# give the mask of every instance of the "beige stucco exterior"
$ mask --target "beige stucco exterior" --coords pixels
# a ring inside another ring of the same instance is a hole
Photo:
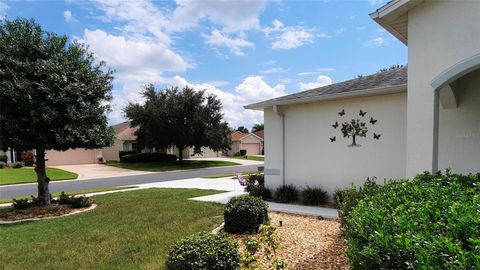
[[[265,108],[265,164],[266,184],[271,187],[287,184],[320,186],[331,192],[336,188],[349,186],[352,182],[360,186],[367,177],[375,176],[379,182],[392,178],[411,177],[418,173],[451,167],[453,171],[463,173],[480,172],[480,1],[423,1],[394,0],[372,15],[376,21],[383,25],[408,46],[408,90],[403,93],[285,105],[281,104]],[[337,112],[343,108],[346,112],[364,110],[379,120],[373,131],[381,134],[380,140],[360,139],[361,147],[347,147],[343,138],[337,132],[337,142],[331,143],[329,139],[334,134],[330,125],[338,119]]]
[[[247,151],[247,155],[259,155],[261,154],[263,139],[251,133],[237,141],[233,141],[231,146],[231,150],[228,151],[228,156],[232,156],[239,152],[241,151],[239,150],[245,150]]]
[[[418,172],[435,170],[436,157],[435,106],[435,90],[430,83],[445,72],[460,63],[480,54],[480,1],[426,1],[408,12],[408,94],[407,159],[407,176],[412,176]],[[439,111],[440,115],[438,126],[439,130],[447,130],[451,133],[442,137],[439,131],[438,158],[438,169],[441,169],[449,163],[456,163],[453,169],[460,169],[464,171],[479,170],[480,159],[478,155],[468,156],[458,153],[451,157],[447,151],[452,147],[446,145],[455,145],[456,151],[463,149],[478,149],[480,132],[478,111],[472,108],[479,105],[478,98],[476,103],[472,100],[465,100],[455,111],[447,112],[440,106]],[[480,91],[478,88],[470,93],[461,93],[463,94],[476,97]],[[472,163],[465,160],[469,158],[478,165],[472,167]],[[477,112],[476,117],[470,114]],[[461,122],[465,126],[458,126]],[[465,154],[472,153],[467,150]],[[451,160],[454,156],[456,161]]]
[[[406,93],[395,94],[292,105],[281,109],[285,119],[285,168],[282,172],[282,140],[280,134],[282,134],[282,124],[281,117],[271,109],[265,110],[265,161],[266,181],[268,186],[273,188],[283,184],[283,173],[285,173],[285,184],[293,184],[301,186],[319,186],[331,192],[338,188],[348,187],[351,183],[360,184],[364,182],[366,178],[376,176],[378,181],[383,182],[384,179],[403,177],[405,170],[406,128]],[[368,112],[363,119],[367,123],[371,115],[379,121],[374,125],[368,125],[369,130],[366,138],[357,138],[360,147],[349,147],[351,140],[341,136],[340,128],[334,129],[331,125],[336,122],[340,124],[353,118],[360,118],[358,114],[360,109]],[[373,140],[373,132],[381,134],[381,140]],[[343,109],[346,113],[345,117],[340,117],[337,113]],[[336,136],[336,141],[332,143],[329,138]]]

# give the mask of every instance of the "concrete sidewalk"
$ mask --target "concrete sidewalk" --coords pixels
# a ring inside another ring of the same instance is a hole
[[[263,166],[264,162],[265,161],[259,161],[244,159],[240,159],[225,157],[214,157],[210,158],[191,158],[188,160],[206,160],[225,161],[238,163],[244,165],[256,165]]]

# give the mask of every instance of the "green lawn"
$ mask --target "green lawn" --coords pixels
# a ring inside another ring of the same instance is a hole
[[[71,216],[47,220],[9,225],[0,225],[0,264],[2,269],[164,269],[166,256],[172,244],[182,237],[200,231],[211,230],[222,222],[223,206],[218,204],[186,200],[191,197],[214,194],[218,191],[183,189],[149,189],[137,191],[124,192],[102,195],[93,197],[99,206],[92,211]]]
[[[119,187],[105,188],[85,189],[81,190],[69,191],[65,192],[66,194],[73,195],[84,194],[100,192],[117,190],[121,190],[135,188],[135,187],[131,186],[133,187]],[[5,199],[0,199],[0,204],[3,203],[11,203],[13,198],[3,198]],[[52,197],[56,197],[60,196],[61,192],[55,192],[51,193]],[[29,199],[32,197],[28,196],[24,196],[20,197],[15,197],[15,199]]]
[[[232,156],[228,158],[240,159],[244,159],[258,161],[264,161],[264,157],[258,156],[247,156],[247,158],[244,157],[246,156]]]
[[[212,167],[220,167],[224,166],[241,165],[238,163],[222,161],[200,160],[184,160],[182,163],[178,162],[155,162],[133,163],[111,162],[106,164],[108,165],[127,169],[145,171],[150,171],[157,172],[179,170],[194,169]]]
[[[202,178],[207,178],[212,179],[217,178],[232,177],[236,175],[233,173],[226,173],[224,174],[218,174],[212,175],[201,177]],[[246,171],[241,173],[245,176],[247,175],[254,174],[258,173],[258,171]]]
[[[16,184],[23,183],[29,183],[36,182],[37,177],[35,171],[31,168],[19,168],[13,169],[0,169],[0,185]],[[76,179],[78,176],[77,174],[59,169],[53,168],[46,168],[46,172],[51,181],[72,179]]]

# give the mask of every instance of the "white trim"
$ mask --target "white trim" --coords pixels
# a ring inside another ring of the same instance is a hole
[[[264,139],[253,133],[249,133],[247,134],[239,139],[240,140],[237,140],[241,142],[242,140],[250,135],[252,135],[257,138],[261,140],[262,141],[264,141]],[[240,132],[239,130],[238,132]]]
[[[391,94],[403,92],[407,92],[407,84],[402,84],[402,85],[387,87],[377,88],[340,93],[323,95],[316,96],[314,97],[300,98],[292,100],[285,100],[277,101],[265,102],[254,104],[244,106],[245,109],[254,109],[261,110],[265,108],[275,106],[282,105],[286,105],[306,103],[310,103],[319,101],[323,101],[341,99],[358,97],[371,96]]]
[[[480,53],[471,57],[461,61],[452,66],[443,72],[438,76],[431,81],[430,85],[433,87],[434,91],[436,91],[442,88],[448,84],[461,77],[480,67]]]

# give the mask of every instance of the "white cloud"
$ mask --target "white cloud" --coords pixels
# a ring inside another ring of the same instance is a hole
[[[65,22],[69,23],[74,21],[74,18],[72,12],[69,10],[65,10],[63,14],[65,21]]]
[[[304,76],[309,75],[322,74],[320,73],[335,71],[335,68],[316,68],[315,71],[310,71],[297,73],[298,76]]]
[[[308,28],[302,25],[294,26],[285,26],[282,22],[275,18],[272,23],[272,27],[266,27],[262,29],[262,30],[268,38],[272,39],[272,49],[291,49],[296,48],[302,46],[306,44],[313,43],[315,36],[323,38],[329,36],[325,33],[320,33],[315,35],[315,30],[312,28]]]
[[[344,28],[340,28],[335,31],[336,34],[340,34],[344,33],[345,29]]]
[[[352,15],[348,18],[352,20],[357,18],[358,16],[358,14],[353,14],[355,15]]]
[[[355,27],[355,30],[360,31],[362,31],[366,29],[366,27],[364,26],[358,26],[360,27]]]
[[[187,0],[176,0],[177,6],[172,15],[172,22],[175,22],[170,29],[179,31],[198,26],[199,21],[203,19],[208,19],[212,24],[222,26],[222,32],[239,32],[251,29],[259,29],[259,14],[265,9],[267,2],[264,0],[247,0],[239,1],[223,0],[209,1]]]
[[[263,70],[260,70],[260,73],[265,74],[271,74],[280,73],[284,73],[287,71],[283,68],[278,67],[275,67],[267,69]]]
[[[332,84],[332,80],[330,77],[323,75],[319,75],[316,80],[317,81],[304,83],[299,83],[299,87],[301,91],[308,90],[324,86]]]
[[[244,35],[239,35],[238,37],[234,38],[229,37],[228,34],[222,33],[216,29],[211,32],[211,35],[203,35],[205,39],[205,43],[211,45],[219,47],[222,46],[228,47],[232,53],[239,56],[244,55],[243,48],[253,48],[254,44],[246,40]]]
[[[6,1],[0,1],[0,19],[3,19],[6,15],[6,11],[7,11],[9,7],[5,2]]]
[[[224,118],[232,126],[252,126],[253,124],[263,122],[263,112],[258,111],[246,110],[242,106],[244,105],[276,97],[287,94],[284,91],[285,87],[282,85],[278,85],[274,87],[269,86],[260,76],[251,76],[244,79],[244,81],[235,88],[235,92],[227,92],[207,83],[190,83],[184,78],[176,75],[173,79],[173,86],[183,87],[188,86],[196,90],[204,90],[208,93],[214,94],[222,101]]]
[[[383,4],[384,0],[369,0],[370,5],[372,5]]]
[[[374,38],[365,42],[364,45],[364,46],[368,47],[373,46],[386,46],[390,44],[388,40],[389,39],[387,39],[383,37],[377,37],[375,38]]]

